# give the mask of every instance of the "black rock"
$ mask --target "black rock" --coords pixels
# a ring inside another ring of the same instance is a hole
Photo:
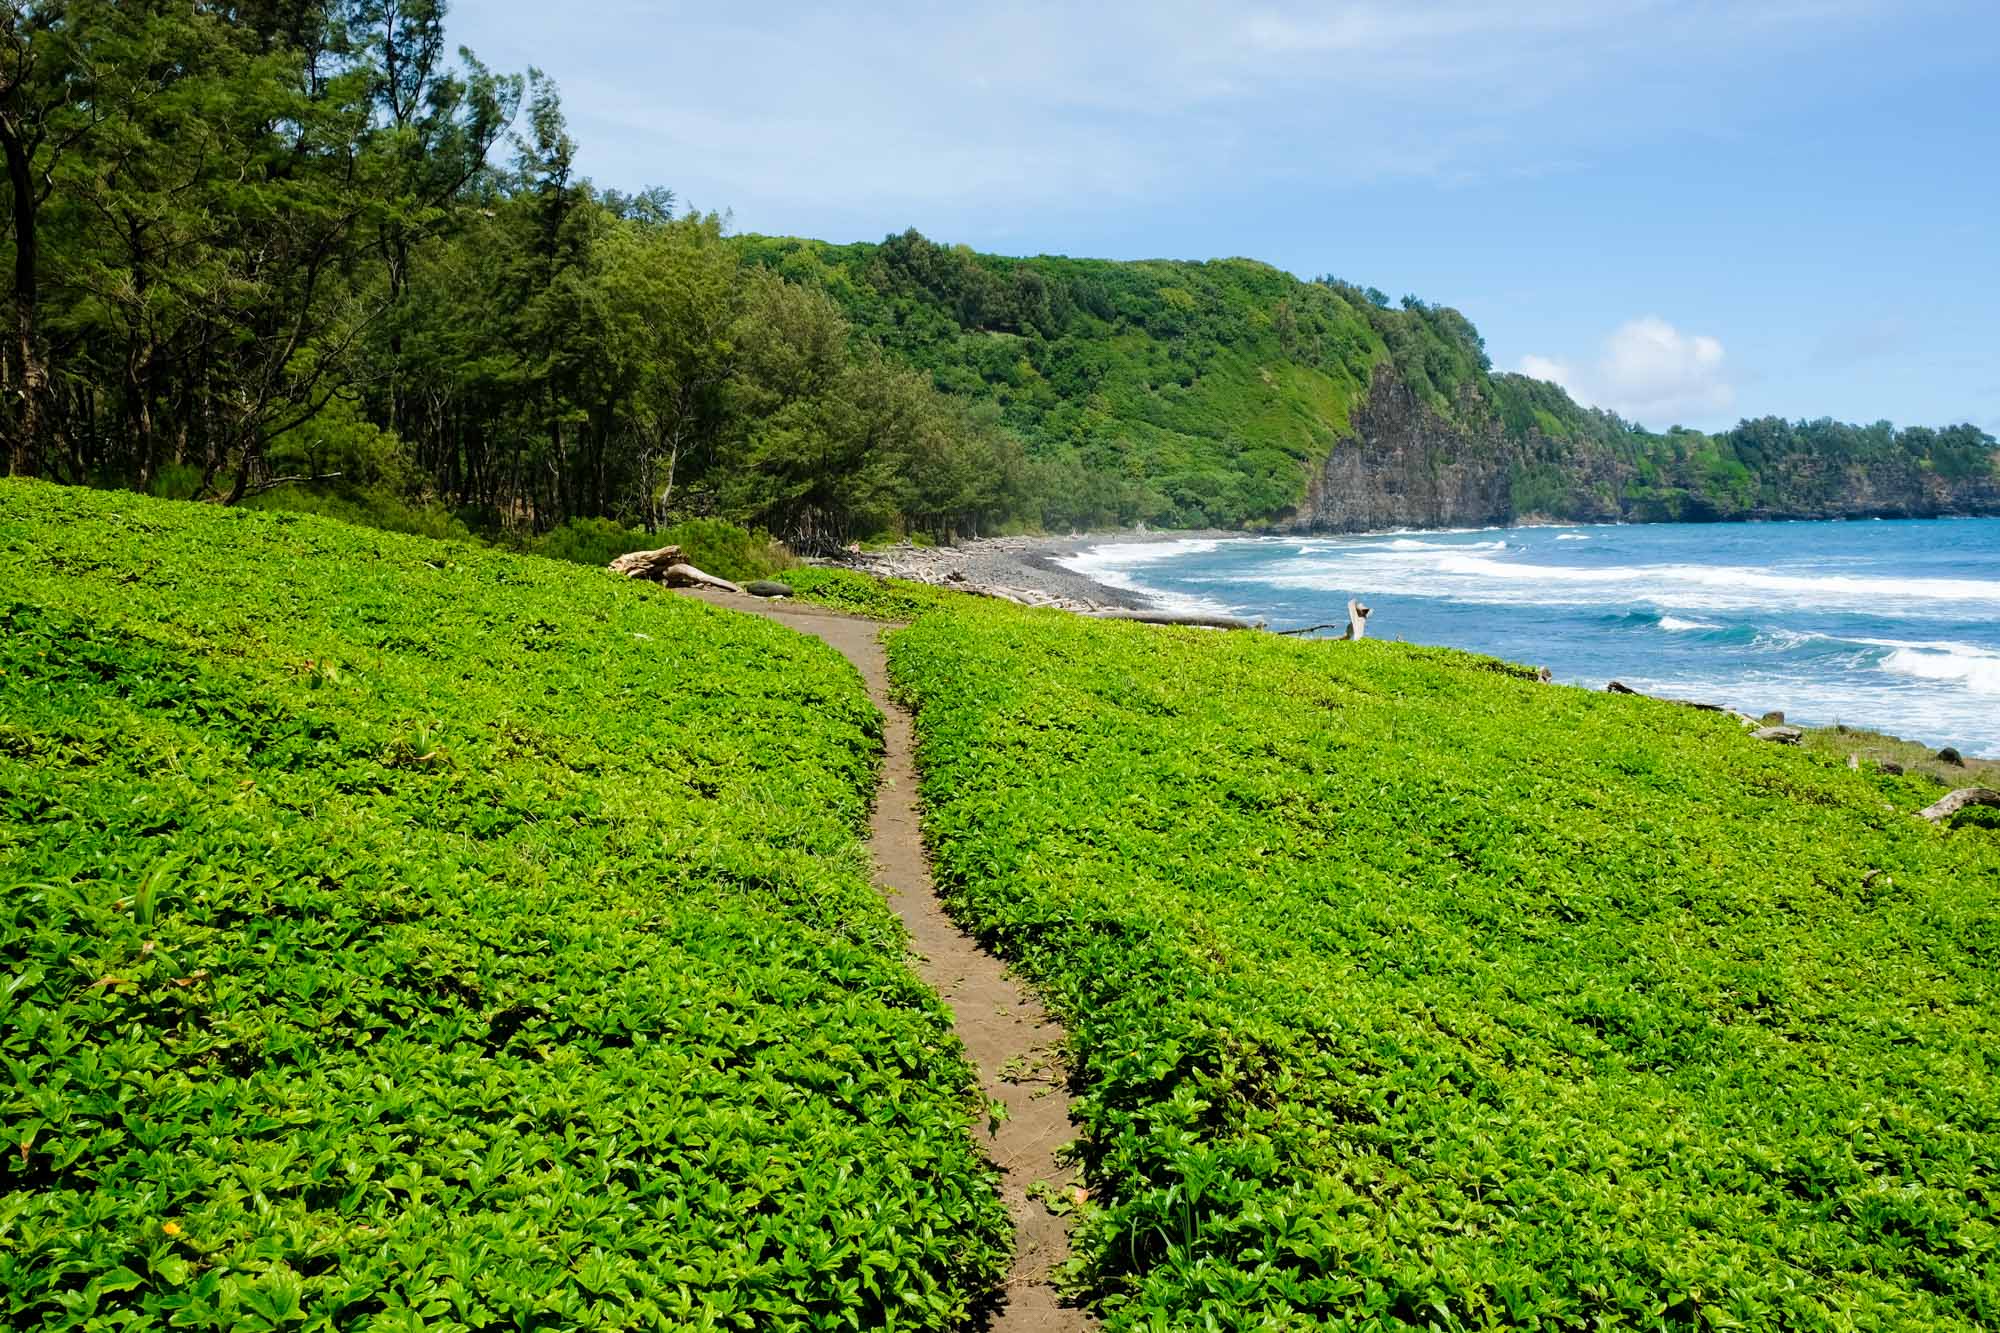
[[[1940,762],[1956,766],[1963,766],[1964,762],[1960,753],[1955,748],[1947,746],[1937,751],[1935,758]]]

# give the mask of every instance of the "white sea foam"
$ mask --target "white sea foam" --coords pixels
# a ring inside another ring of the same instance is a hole
[[[1905,578],[1779,572],[1751,567],[1680,564],[1611,566],[1561,565],[1504,557],[1463,546],[1440,550],[1379,544],[1298,555],[1242,575],[1242,581],[1290,591],[1340,591],[1450,599],[1483,604],[1565,606],[1640,605],[1673,612],[1731,611],[1876,613],[1888,605],[1907,618],[2000,615],[2000,580]]]
[[[1501,562],[1479,557],[1459,557],[1440,562],[1444,571],[1468,576],[1563,583],[1617,584],[1636,583],[1704,590],[1755,589],[1762,592],[1860,597],[1875,599],[1899,598],[1959,602],[2000,602],[2000,581],[1961,579],[1918,579],[1780,574],[1744,567],[1676,564],[1597,568]]]
[[[1724,628],[1716,623],[1684,619],[1670,615],[1663,615],[1658,622],[1658,627],[1664,630],[1677,632],[1701,630],[1713,630]]]
[[[1910,649],[1945,653],[1974,658],[2000,658],[2000,651],[1958,641],[1942,640],[1908,640],[1856,637],[1846,641],[1865,645],[1899,649]]]
[[[2000,695],[2000,654],[1981,652],[1966,654],[1897,648],[1882,663],[1882,668],[1890,673],[1928,680],[1957,682],[1973,693],[1984,695]]]
[[[1221,543],[1218,539],[1187,539],[1153,542],[1109,543],[1055,559],[1057,564],[1104,585],[1129,591],[1145,598],[1162,609],[1194,614],[1235,615],[1235,608],[1215,599],[1156,588],[1137,579],[1131,570],[1175,558],[1213,553]]]
[[[1574,533],[1565,532],[1557,535],[1556,540],[1563,541],[1583,541],[1592,539],[1590,534]]]
[[[1508,543],[1504,540],[1467,543],[1440,543],[1407,538],[1397,538],[1386,543],[1385,549],[1393,551],[1498,551],[1507,549]]]
[[[1880,673],[1844,673],[1830,678],[1798,675],[1693,676],[1649,675],[1634,672],[1618,677],[1642,693],[1715,702],[1758,715],[1769,708],[1783,708],[1789,718],[1812,726],[1845,722],[1932,744],[1980,745],[1982,732],[1990,734],[1991,728],[1968,723],[1967,694],[1904,677],[1906,688],[1899,688]],[[1605,682],[1599,678],[1580,682],[1597,689]]]

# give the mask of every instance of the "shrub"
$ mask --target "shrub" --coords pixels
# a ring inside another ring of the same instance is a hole
[[[602,568],[619,554],[671,545],[682,546],[689,563],[709,573],[738,582],[771,577],[793,564],[790,554],[763,532],[754,533],[722,519],[689,519],[657,533],[626,527],[609,518],[573,519],[536,539],[527,548],[534,554]]]

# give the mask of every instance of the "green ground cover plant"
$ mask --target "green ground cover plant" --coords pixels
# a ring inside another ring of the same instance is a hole
[[[1386,643],[1315,642],[1116,624],[957,598],[891,638],[896,683],[917,708],[928,834],[953,913],[1041,985],[1068,1022],[1091,1195],[1075,1275],[1114,1328],[1969,1329],[2000,1325],[2000,832],[1981,816],[1939,830],[1911,814],[1938,794],[1932,782],[1747,739],[1734,721],[1660,703],[1533,683],[1484,658]]]
[[[942,1006],[905,966],[903,932],[870,884],[858,838],[872,785],[881,724],[853,672],[828,648],[779,628],[557,562],[350,528],[308,516],[254,513],[0,480],[0,1323],[11,1329],[931,1329],[959,1326],[1004,1265],[1007,1221],[967,1125],[980,1108]]]

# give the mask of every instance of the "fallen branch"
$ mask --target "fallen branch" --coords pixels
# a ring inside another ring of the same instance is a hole
[[[675,563],[666,570],[665,582],[670,586],[704,586],[743,595],[745,590],[734,582],[710,575],[686,563]]]
[[[1261,620],[1254,621],[1231,616],[1194,613],[1177,613],[1142,610],[1111,609],[1086,613],[1092,618],[1174,626],[1186,626],[1230,630],[1248,630],[1262,628],[1265,622]]]
[[[1351,599],[1348,604],[1349,617],[1346,622],[1326,622],[1298,628],[1274,631],[1280,635],[1301,636],[1319,631],[1339,628],[1343,629],[1342,640],[1357,640],[1365,636],[1366,620],[1373,610]]]
[[[1968,806],[1985,806],[2000,807],[2000,792],[1981,787],[1970,787],[1954,790],[1930,806],[1918,812],[1921,817],[1934,822],[1942,820]]]
[[[301,483],[311,484],[341,478],[343,474],[339,472],[325,474],[284,476],[273,478],[260,482],[247,488],[245,496],[259,495],[289,485]]]
[[[654,550],[632,552],[617,557],[609,563],[608,570],[632,578],[643,578],[669,586],[697,586],[710,587],[742,595],[746,591],[738,584],[709,574],[683,561],[682,547],[672,545]]]
[[[645,578],[664,583],[667,571],[674,565],[683,562],[683,549],[675,544],[653,550],[645,550],[626,553],[615,558],[607,565],[610,571],[631,578]]]

